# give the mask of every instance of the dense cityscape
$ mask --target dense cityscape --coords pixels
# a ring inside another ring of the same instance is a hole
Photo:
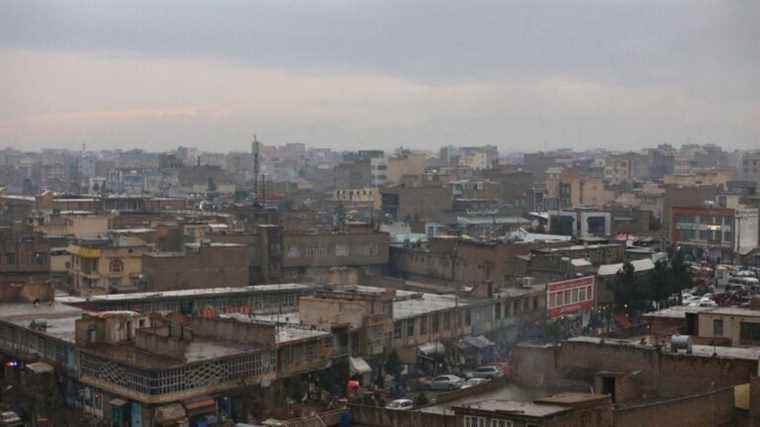
[[[760,349],[759,213],[760,151],[726,151],[713,144],[666,145],[630,152],[556,150],[547,152],[501,154],[496,146],[446,146],[435,152],[404,149],[337,152],[296,143],[269,145],[252,136],[248,152],[210,153],[187,147],[160,153],[138,151],[1,150],[0,350],[4,359],[2,405],[31,425],[296,425],[340,424],[403,425],[422,418],[433,425],[480,426],[480,419],[495,419],[497,425],[635,425],[642,416],[665,424],[674,411],[695,419],[752,420]]]
[[[0,0],[0,427],[760,427],[760,1],[626,0],[245,0]]]

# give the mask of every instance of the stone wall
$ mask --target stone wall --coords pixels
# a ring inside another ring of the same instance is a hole
[[[158,291],[220,287],[241,287],[249,285],[249,264],[248,247],[241,245],[226,245],[222,246],[201,246],[197,252],[191,252],[185,255],[168,256],[161,254],[147,254],[142,257],[142,270],[148,281],[148,291]]]
[[[640,426],[653,427],[667,427],[675,425],[692,426],[706,425],[715,426],[730,426],[735,425],[734,416],[734,391],[732,387],[728,387],[710,392],[674,399],[649,403],[616,409],[613,413],[615,427],[636,427]]]
[[[734,359],[718,357],[700,357],[678,353],[671,353],[664,348],[660,350],[650,346],[641,346],[613,341],[603,343],[567,341],[555,346],[518,345],[512,352],[512,368],[515,382],[535,386],[559,386],[565,381],[579,381],[592,385],[598,373],[628,374],[623,376],[625,381],[634,381],[642,394],[637,399],[670,398],[699,393],[713,389],[747,383],[757,374],[758,364],[757,360]],[[626,399],[635,399],[634,395]]]
[[[250,344],[256,344],[268,347],[274,346],[276,329],[274,325],[270,324],[256,323],[247,323],[241,322],[231,319],[209,319],[201,317],[190,317],[189,324],[195,337],[206,337],[219,340],[236,342]]]
[[[350,407],[352,414],[352,419],[355,424],[376,427],[418,427],[425,426],[448,427],[456,427],[456,418],[452,415],[435,414],[416,411],[409,411],[389,410],[382,407],[369,406],[352,404]]]

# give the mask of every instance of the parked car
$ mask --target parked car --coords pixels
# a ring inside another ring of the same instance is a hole
[[[463,379],[455,375],[442,375],[434,378],[433,379],[429,387],[433,390],[454,390],[460,388],[464,383]]]
[[[490,379],[484,378],[469,378],[469,379],[465,381],[461,388],[468,388],[485,383],[486,383],[490,381]]]
[[[387,404],[385,408],[391,410],[411,410],[414,406],[414,402],[409,399],[397,399]]]
[[[483,378],[490,379],[499,378],[503,376],[503,372],[499,367],[493,366],[482,366],[484,367],[479,367],[475,369],[471,372],[471,378]]]
[[[16,412],[8,411],[0,413],[0,426],[5,427],[19,427],[23,426],[22,420]]]

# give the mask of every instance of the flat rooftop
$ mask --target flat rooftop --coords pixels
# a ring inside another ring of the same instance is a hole
[[[252,317],[244,314],[236,313],[232,313],[219,316],[222,318],[232,319],[243,322],[263,321],[277,324],[276,344],[283,344],[292,343],[298,341],[322,337],[332,335],[329,331],[317,329],[313,329],[299,324],[298,313],[290,313],[278,315],[259,315]]]
[[[472,305],[473,301],[450,294],[436,294],[397,290],[396,293],[396,298],[406,298],[393,301],[393,318],[396,320],[418,316],[427,313],[454,308],[460,306]]]
[[[705,313],[721,315],[753,317],[760,317],[760,310],[741,307],[711,307],[689,306],[675,306],[644,314],[643,317],[648,318],[667,318],[680,319],[685,318],[686,313]]]
[[[80,318],[84,311],[78,308],[57,302],[51,303],[43,303],[36,305],[29,303],[0,303],[0,320],[31,330],[30,326],[32,321],[39,322],[44,322],[47,326],[44,331],[37,331],[51,337],[70,342],[75,342],[75,321]]]
[[[684,357],[701,357],[745,360],[749,360],[757,362],[760,358],[760,347],[752,347],[748,348],[717,346],[703,345],[693,345],[691,355],[684,352],[672,353],[667,347],[663,347],[663,352]],[[582,336],[568,339],[566,342],[573,342],[594,344],[601,345],[624,346],[653,350],[656,348],[652,345],[646,344],[642,344],[636,339],[632,340],[614,339],[604,339],[602,344],[602,338]]]
[[[710,311],[716,308],[714,307],[705,307],[680,305],[682,306],[674,306],[648,313],[643,314],[642,317],[647,318],[662,318],[681,319],[685,319],[686,313],[694,313]]]
[[[75,303],[131,300],[135,300],[155,298],[170,298],[243,293],[256,293],[286,291],[307,290],[314,289],[316,285],[295,283],[288,283],[284,284],[271,284],[254,286],[209,288],[154,292],[130,293],[101,295],[86,297],[77,297],[73,296],[61,297],[56,300],[59,302],[69,304]]]
[[[507,400],[486,400],[461,406],[458,407],[512,414],[523,416],[541,418],[558,414],[570,410],[570,408],[557,405],[530,402]]]
[[[535,399],[543,397],[547,395],[546,390],[541,388],[532,388],[526,387],[512,383],[508,383],[494,390],[487,391],[483,393],[471,393],[457,400],[427,407],[418,410],[419,412],[430,413],[445,415],[455,415],[451,408],[455,406],[467,406],[488,400],[513,401],[530,403]]]
[[[565,393],[561,393],[538,399],[533,402],[537,403],[556,404],[565,406],[596,401],[608,399],[607,395],[591,393],[581,393],[567,392]]]

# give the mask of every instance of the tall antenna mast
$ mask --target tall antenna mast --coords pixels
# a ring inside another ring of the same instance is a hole
[[[255,133],[253,136],[253,141],[251,147],[253,158],[253,189],[252,191],[255,202],[258,200],[258,184],[260,165],[260,144]]]

